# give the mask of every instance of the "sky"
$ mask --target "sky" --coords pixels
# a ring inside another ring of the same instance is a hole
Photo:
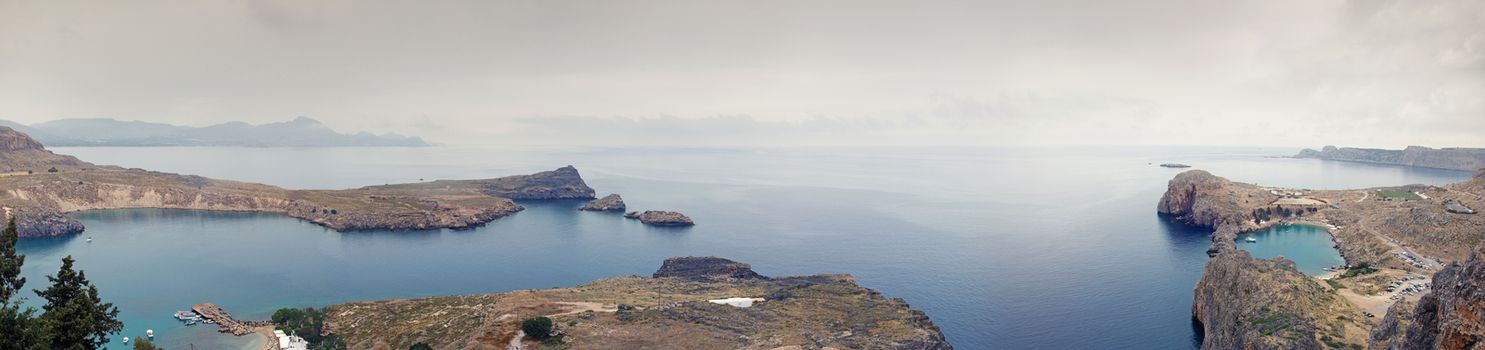
[[[564,1],[140,0],[136,1],[0,0],[0,119],[31,123],[64,118],[111,118],[201,126],[230,121],[268,123],[308,115],[342,131],[397,132],[448,144],[754,145],[948,145],[953,146],[1152,145],[1354,146],[1398,148],[1407,145],[1485,147],[1485,0],[1290,0],[786,1]]]

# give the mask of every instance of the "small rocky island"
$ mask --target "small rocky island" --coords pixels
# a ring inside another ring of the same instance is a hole
[[[579,210],[588,211],[621,212],[626,211],[626,206],[619,194],[611,194],[592,201],[579,208]]]
[[[626,218],[637,219],[646,225],[671,227],[690,226],[695,225],[691,218],[679,212],[647,210],[642,212],[635,211],[624,214]]]
[[[1485,204],[1485,169],[1469,181],[1441,186],[1410,185],[1398,187],[1350,190],[1316,190],[1266,187],[1229,181],[1204,171],[1190,169],[1171,179],[1156,211],[1179,222],[1214,230],[1208,254],[1212,256],[1193,292],[1192,313],[1203,329],[1202,349],[1322,349],[1329,348],[1420,349],[1464,349],[1485,343],[1485,326],[1478,315],[1485,315],[1485,265],[1478,250],[1485,239],[1485,219],[1447,209],[1446,203],[1474,206]],[[1325,279],[1303,274],[1287,258],[1256,259],[1234,244],[1239,234],[1279,224],[1300,224],[1327,227],[1348,267]],[[1433,274],[1433,287],[1405,294],[1388,288],[1408,287]],[[1395,200],[1405,194],[1419,199]],[[1445,268],[1439,261],[1456,262]]]
[[[852,276],[836,274],[767,278],[752,271],[748,265],[717,257],[679,257],[667,259],[652,277],[611,277],[575,287],[515,291],[493,294],[431,297],[405,300],[357,302],[329,306],[327,313],[326,330],[343,338],[351,349],[406,349],[419,341],[437,349],[543,349],[547,348],[602,349],[885,349],[944,350],[953,348],[929,318],[903,301],[860,286]],[[555,325],[554,339],[544,343],[522,337],[522,321],[537,316],[550,317]],[[747,306],[735,306],[716,302],[732,298],[748,298],[755,301]]]
[[[21,237],[38,237],[74,234],[84,231],[84,225],[65,213],[84,210],[130,208],[153,208],[277,212],[339,231],[372,230],[416,230],[446,228],[459,229],[475,227],[525,209],[512,200],[593,199],[595,191],[585,184],[575,167],[569,166],[533,174],[474,180],[449,180],[376,186],[339,190],[293,190],[267,185],[93,164],[70,156],[55,154],[27,135],[5,127],[0,127],[0,190],[0,204],[6,216],[16,216]]]
[[[1186,164],[1178,163],[1164,163],[1159,165],[1159,166],[1167,168],[1190,168],[1191,166]]]

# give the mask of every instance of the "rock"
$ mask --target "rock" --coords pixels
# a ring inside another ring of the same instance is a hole
[[[1159,165],[1162,167],[1171,168],[1187,168],[1191,167],[1190,165],[1178,163],[1164,163]]]
[[[0,126],[0,151],[36,150],[40,150],[44,148],[42,144],[29,136],[8,127]]]
[[[622,198],[617,194],[610,194],[610,195],[594,200],[579,208],[579,210],[590,211],[600,211],[621,212],[625,211],[626,206]]]
[[[1455,200],[1447,200],[1444,204],[1445,209],[1450,212],[1454,213],[1465,214],[1474,214],[1477,212],[1470,208]]]
[[[672,257],[665,260],[660,268],[651,276],[655,278],[671,277],[695,280],[708,280],[733,278],[744,279],[767,279],[751,270],[750,265],[715,256],[701,257]]]
[[[1245,251],[1237,250],[1217,255],[1209,261],[1202,277],[1195,288],[1192,308],[1193,316],[1202,326],[1204,337],[1201,349],[1326,349],[1320,340],[1324,337],[1342,340],[1343,334],[1335,334],[1330,330],[1366,326],[1357,320],[1366,319],[1345,301],[1318,284],[1316,280],[1296,270],[1293,262],[1282,258],[1272,260],[1254,259]]]
[[[1420,299],[1416,307],[1411,310],[1397,307],[1390,309],[1384,323],[1389,319],[1411,320],[1411,324],[1406,324],[1406,331],[1398,332],[1402,322],[1396,327],[1378,327],[1372,335],[1373,348],[1400,349],[1479,349],[1485,342],[1485,255],[1485,250],[1478,250],[1464,263],[1455,262],[1434,275],[1431,292]]]
[[[484,193],[491,196],[519,200],[583,199],[590,199],[595,198],[595,191],[586,185],[576,169],[570,165],[550,171],[546,171],[528,175],[521,175],[481,181]]]
[[[645,224],[655,226],[693,226],[694,222],[690,218],[683,214],[677,212],[648,210],[643,212],[630,212],[625,214],[625,218],[637,219]]]
[[[1416,303],[1405,300],[1394,304],[1390,307],[1382,321],[1374,327],[1371,333],[1368,348],[1373,349],[1403,349],[1404,343],[1403,334],[1414,321],[1412,311]]]

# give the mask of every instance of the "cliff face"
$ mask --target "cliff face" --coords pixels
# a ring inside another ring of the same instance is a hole
[[[1410,146],[1402,150],[1371,149],[1361,148],[1339,148],[1332,146],[1326,146],[1320,150],[1304,149],[1294,157],[1398,165],[1455,170],[1474,171],[1485,167],[1485,149],[1475,148],[1450,148],[1436,149],[1418,146]]]
[[[1296,269],[1293,262],[1282,258],[1272,260],[1254,259],[1246,251],[1232,250],[1215,256],[1207,264],[1203,276],[1194,289],[1193,316],[1201,323],[1205,336],[1202,349],[1325,349],[1322,339],[1337,343],[1362,337],[1367,325],[1356,322],[1365,318],[1342,299]],[[1354,343],[1365,342],[1363,337]]]
[[[945,350],[953,348],[927,316],[900,299],[889,298],[859,285],[848,275],[817,275],[800,277],[692,279],[690,274],[672,277],[620,277],[605,279],[576,287],[518,291],[493,294],[350,303],[331,306],[327,314],[327,329],[345,339],[350,349],[404,349],[420,341],[439,349],[504,349],[514,343],[526,348],[547,348],[552,346],[517,338],[521,321],[538,315],[552,318],[563,343],[558,348],[585,349],[878,349]],[[668,259],[665,266],[693,263],[735,267],[747,265],[716,257]],[[712,303],[707,300],[757,297],[751,307],[738,307]],[[656,275],[670,275],[664,266]]]
[[[1253,185],[1233,182],[1201,170],[1190,170],[1181,173],[1168,182],[1168,187],[1157,206],[1157,213],[1171,216],[1177,221],[1199,227],[1212,228],[1214,232],[1208,254],[1214,256],[1222,250],[1236,249],[1233,240],[1240,231],[1249,225],[1252,219],[1251,210],[1266,205],[1277,197]]]
[[[1485,348],[1485,255],[1485,250],[1478,251],[1463,263],[1456,262],[1434,275],[1431,292],[1420,299],[1415,308],[1395,307],[1389,310],[1383,326],[1389,322],[1400,323],[1392,327],[1380,327],[1373,332],[1372,343],[1374,349],[1476,349]],[[1405,320],[1400,322],[1390,320]]]
[[[43,149],[43,145],[25,134],[14,130],[8,127],[0,126],[0,151],[37,150]]]

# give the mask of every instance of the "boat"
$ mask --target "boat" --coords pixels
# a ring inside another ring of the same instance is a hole
[[[1246,240],[1246,242],[1252,243],[1257,242],[1257,239],[1253,237],[1247,237]]]
[[[86,242],[91,243],[93,241],[92,237],[88,237],[86,240]]]
[[[124,337],[123,336],[122,341],[124,344],[128,344],[129,340],[129,338],[128,337]]]
[[[155,338],[154,337],[154,333],[152,329],[147,329],[146,332],[146,336],[151,339]]]

